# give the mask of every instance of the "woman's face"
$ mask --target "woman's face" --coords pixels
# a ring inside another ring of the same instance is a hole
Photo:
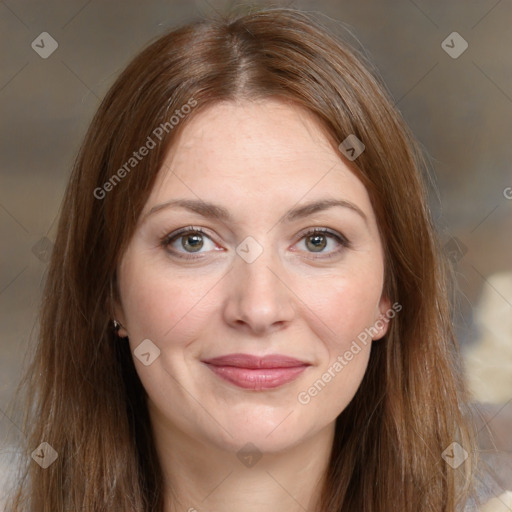
[[[382,295],[384,272],[383,253],[374,213],[365,187],[328,143],[311,115],[299,108],[272,99],[261,102],[219,103],[196,115],[182,133],[167,156],[118,271],[121,303],[116,306],[116,319],[122,323],[121,335],[128,335],[136,368],[148,396],[151,420],[168,429],[234,452],[250,441],[261,451],[274,452],[296,445],[330,426],[354,396],[366,370],[372,341],[367,332],[389,308],[389,301]],[[374,340],[384,336],[387,324],[380,321],[372,332]],[[226,359],[208,362],[225,355]],[[339,205],[326,205],[337,200]]]

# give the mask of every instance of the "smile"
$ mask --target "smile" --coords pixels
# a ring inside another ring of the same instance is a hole
[[[261,357],[244,354],[232,354],[227,356],[223,356],[209,360],[203,361],[218,377],[235,385],[241,388],[255,390],[263,390],[277,388],[296,379],[303,372],[311,365],[309,363],[285,356],[277,355],[273,355]]]

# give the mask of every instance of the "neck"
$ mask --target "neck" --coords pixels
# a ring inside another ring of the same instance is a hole
[[[225,512],[239,509],[248,512],[260,512],[270,510],[285,510],[289,512],[319,511],[318,506],[334,438],[334,423],[330,424],[318,433],[296,445],[275,453],[237,453],[194,438],[168,424],[157,423],[153,425],[156,446],[164,476],[164,512],[200,512],[204,510],[211,512]]]

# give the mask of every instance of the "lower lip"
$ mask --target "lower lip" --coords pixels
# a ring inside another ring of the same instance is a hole
[[[294,380],[304,371],[308,368],[306,365],[296,367],[255,369],[244,368],[229,366],[217,366],[206,363],[209,368],[217,375],[221,378],[244,389],[261,390],[276,388]]]

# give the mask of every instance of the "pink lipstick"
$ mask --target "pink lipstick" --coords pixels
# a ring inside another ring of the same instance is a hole
[[[296,379],[310,364],[304,361],[282,355],[255,356],[248,354],[231,354],[202,361],[216,374],[216,375],[225,380],[244,389],[261,390],[276,388]]]

